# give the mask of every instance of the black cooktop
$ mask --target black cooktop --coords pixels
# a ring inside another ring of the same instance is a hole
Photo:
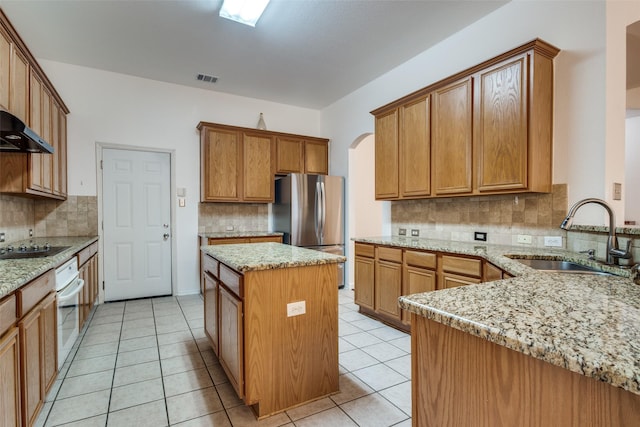
[[[51,246],[48,244],[42,245],[44,246],[34,245],[29,246],[23,245],[18,247],[14,247],[10,245],[2,248],[0,248],[0,260],[34,258],[41,258],[55,255],[69,248],[71,246]]]

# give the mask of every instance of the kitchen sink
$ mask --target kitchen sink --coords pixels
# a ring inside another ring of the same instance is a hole
[[[543,271],[568,273],[583,274],[611,275],[611,273],[604,272],[600,270],[569,261],[557,260],[535,259],[514,259],[517,261],[537,270]]]
[[[16,249],[9,251],[3,248],[0,252],[0,260],[17,259],[41,258],[55,255],[69,248],[71,246],[49,246],[51,247],[34,249],[30,247],[24,250]]]

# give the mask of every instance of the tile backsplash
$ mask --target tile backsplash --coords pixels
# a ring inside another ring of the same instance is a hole
[[[268,214],[268,204],[225,203],[199,203],[199,220],[198,233],[229,231],[227,227],[233,227],[232,231],[268,231],[269,221]]]
[[[514,195],[499,195],[475,197],[446,198],[413,200],[392,202],[391,211],[392,234],[397,235],[400,228],[405,228],[408,236],[413,228],[419,230],[421,237],[459,241],[474,241],[474,231],[487,232],[487,243],[517,245],[517,235],[524,234],[532,236],[532,244],[527,246],[544,247],[544,236],[566,236],[559,226],[566,215],[568,208],[567,184],[555,184],[552,189],[552,193],[534,193]]]
[[[68,196],[66,201],[35,199],[6,195],[0,195],[0,231],[5,233],[6,243],[22,240],[29,238],[29,229],[33,229],[35,237],[52,236],[92,236],[98,234],[97,196]]]

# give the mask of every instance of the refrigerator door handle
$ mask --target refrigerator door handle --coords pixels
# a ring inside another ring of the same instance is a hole
[[[326,222],[326,198],[325,183],[321,181],[320,185],[321,191],[321,216],[320,239],[320,243],[324,245],[324,233]]]
[[[320,182],[316,182],[315,196],[314,217],[314,228],[317,242],[321,242],[321,229],[320,231],[322,214],[321,209],[321,186]]]

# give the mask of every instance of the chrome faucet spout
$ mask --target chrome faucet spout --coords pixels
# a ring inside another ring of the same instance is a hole
[[[566,217],[560,226],[561,229],[568,230],[572,224],[574,215],[581,206],[592,203],[597,204],[605,208],[609,216],[609,234],[607,242],[606,255],[606,264],[612,264],[617,263],[618,259],[614,256],[615,250],[619,250],[615,227],[615,214],[611,207],[603,200],[596,198],[586,198],[575,203],[570,209]],[[614,250],[614,254],[611,254],[612,250]]]

